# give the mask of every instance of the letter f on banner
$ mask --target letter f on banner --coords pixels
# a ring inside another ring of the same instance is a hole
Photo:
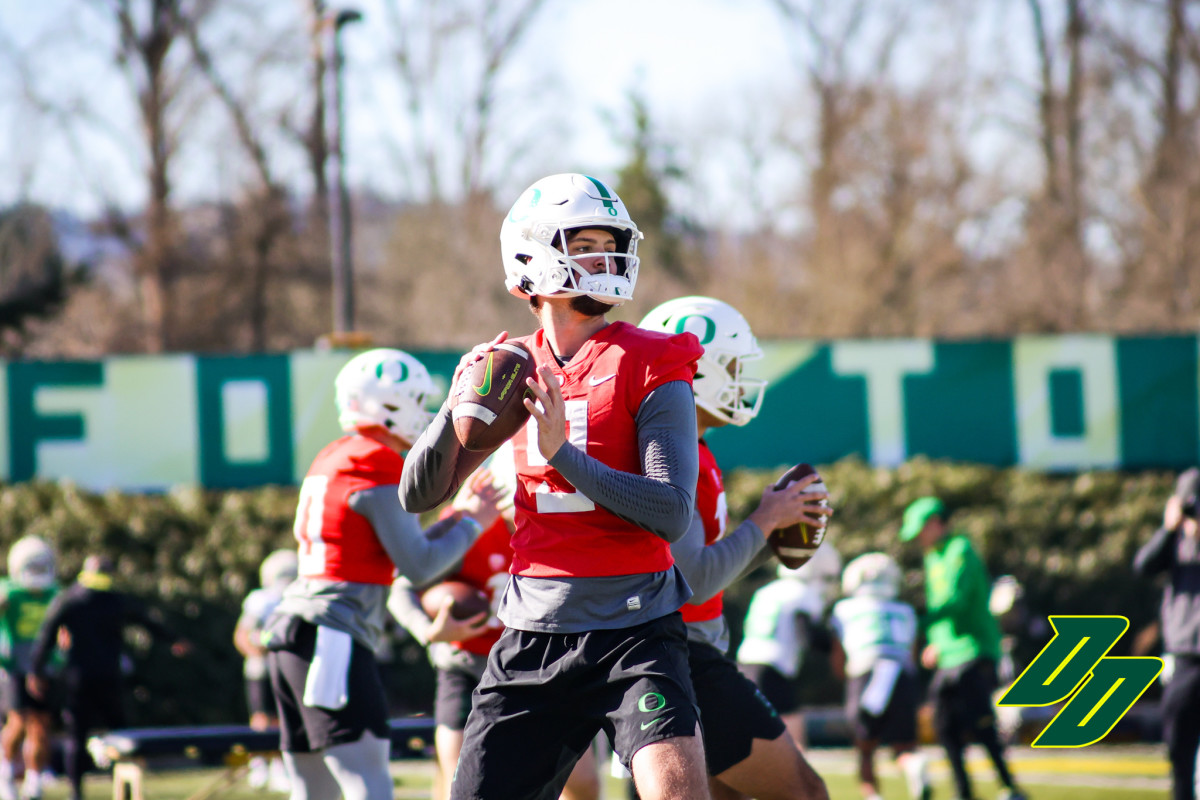
[[[1162,659],[1152,657],[1105,657],[1129,627],[1128,619],[1120,616],[1052,616],[1048,618],[1056,634],[996,704],[1002,706],[1046,706],[1070,699],[1032,743],[1032,747],[1081,747],[1097,742],[1106,735],[1153,682],[1162,670]]]

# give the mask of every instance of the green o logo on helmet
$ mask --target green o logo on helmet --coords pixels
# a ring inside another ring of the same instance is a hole
[[[715,338],[716,324],[714,320],[701,314],[691,314],[680,317],[675,327],[675,333],[691,332],[698,337],[702,346],[708,344]],[[692,320],[699,320],[701,324],[690,324]]]
[[[530,193],[530,198],[528,204],[528,209],[532,209],[538,205],[542,194],[541,190],[536,188],[531,188]],[[525,213],[519,217],[516,215],[518,202],[510,211],[509,218],[510,222],[517,223],[529,218],[529,213]]]
[[[396,383],[401,383],[408,379],[409,375],[409,368],[403,361],[395,360],[380,361],[376,366],[375,371],[376,377],[381,380],[390,380]]]

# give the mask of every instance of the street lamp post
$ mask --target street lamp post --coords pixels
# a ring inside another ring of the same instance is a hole
[[[328,148],[327,171],[329,199],[329,210],[334,332],[343,334],[353,330],[355,317],[351,237],[352,230],[349,197],[345,177],[343,132],[344,124],[343,80],[343,53],[340,38],[341,29],[347,24],[361,20],[363,15],[354,9],[328,10],[322,21],[322,45],[325,57],[324,91],[327,106],[325,134]]]

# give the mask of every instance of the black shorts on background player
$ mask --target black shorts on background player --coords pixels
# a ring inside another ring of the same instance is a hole
[[[463,731],[472,705],[472,694],[479,681],[475,676],[463,671],[452,669],[437,669],[436,677],[435,723],[455,731]]]
[[[703,714],[701,718],[706,759],[710,774],[717,775],[749,757],[753,739],[774,740],[787,730],[776,710],[755,684],[739,671],[735,663],[711,645],[689,642],[689,663],[694,691]]]
[[[275,692],[280,723],[280,747],[284,752],[305,753],[358,741],[366,730],[385,741],[390,737],[385,694],[372,651],[360,643],[354,642],[347,676],[348,698],[345,706],[339,709],[329,709],[307,706],[301,702],[315,646],[317,626],[294,617],[294,628],[285,649],[273,650],[278,670],[272,670],[272,687]]]
[[[798,710],[800,705],[796,679],[788,677],[769,664],[739,664],[738,669],[747,679],[754,683],[776,711],[782,714],[788,714]]]
[[[918,705],[917,700],[920,691],[918,679],[914,672],[901,671],[897,678],[887,705],[878,717],[860,708],[860,699],[872,676],[871,672],[849,678],[846,686],[847,716],[853,727],[855,740],[864,741],[878,741],[884,744],[909,743],[917,741],[917,723]]]

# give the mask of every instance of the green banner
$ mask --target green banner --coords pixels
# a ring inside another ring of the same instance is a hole
[[[770,380],[761,415],[745,428],[714,430],[708,437],[724,469],[832,462],[851,453],[877,465],[895,465],[913,456],[1049,470],[1100,468],[1181,468],[1200,462],[1200,340],[1196,337],[1119,338],[1103,336],[1045,336],[1002,341],[942,342],[927,340],[788,341],[764,343],[765,358],[751,365],[753,373]],[[93,489],[157,490],[181,483],[216,488],[298,483],[318,450],[339,434],[331,383],[351,353],[306,351],[280,355],[237,357],[190,356],[116,357],[95,362],[11,362],[0,367],[0,478],[14,482],[33,478],[68,479]],[[460,355],[456,352],[415,352],[444,388]]]

